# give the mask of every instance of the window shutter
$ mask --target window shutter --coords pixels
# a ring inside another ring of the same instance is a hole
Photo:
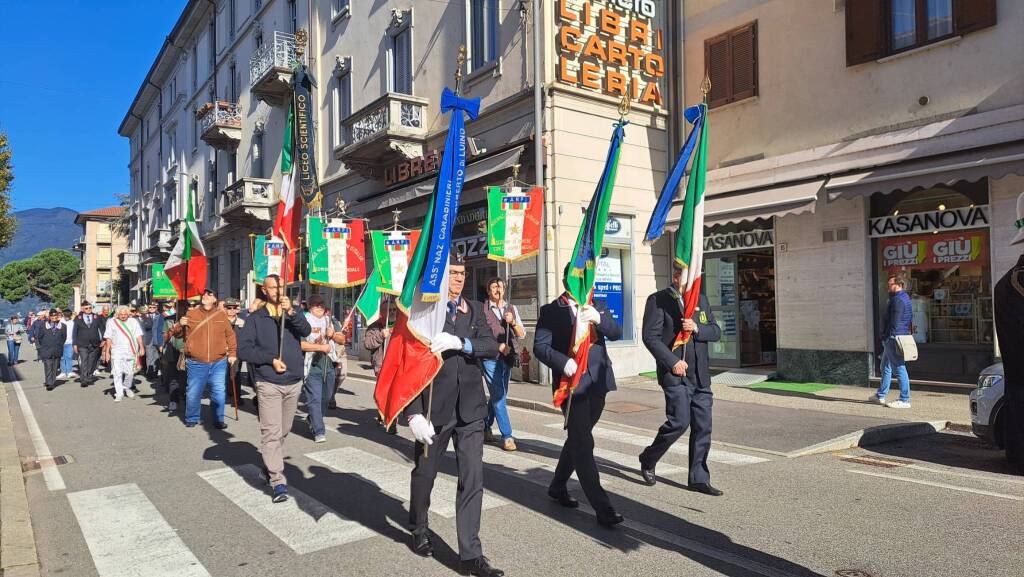
[[[707,40],[705,44],[705,61],[706,73],[710,79],[711,85],[711,90],[708,96],[708,103],[709,109],[729,103],[732,90],[732,75],[730,69],[730,37],[727,33]]]
[[[996,24],[996,0],[954,0],[957,9],[956,16],[956,29],[959,34],[967,34]]]
[[[756,22],[731,31],[731,35],[732,88],[731,101],[737,101],[757,95],[756,32]]]
[[[846,0],[845,10],[846,42],[846,51],[847,67],[876,60],[884,55],[884,37],[883,0]]]

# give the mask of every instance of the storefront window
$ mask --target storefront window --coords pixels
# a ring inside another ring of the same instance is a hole
[[[631,256],[632,224],[632,217],[612,215],[609,219],[605,229],[604,246],[601,256],[598,260],[595,279],[594,300],[604,300],[615,320],[622,326],[622,341],[634,340],[632,268]]]

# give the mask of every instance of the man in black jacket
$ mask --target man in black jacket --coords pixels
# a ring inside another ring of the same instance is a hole
[[[39,347],[39,357],[44,365],[45,387],[47,391],[51,391],[55,387],[56,379],[65,342],[67,329],[63,322],[60,311],[55,308],[49,311],[49,317],[42,325],[36,336]]]
[[[592,431],[602,415],[607,393],[616,390],[615,376],[606,349],[606,340],[618,340],[621,336],[621,328],[602,301],[595,301],[593,305],[579,305],[565,293],[552,302],[541,307],[534,343],[534,354],[539,361],[551,369],[553,390],[557,390],[561,376],[573,377],[577,370],[586,370],[570,399],[562,403],[563,412],[568,411],[567,436],[547,495],[562,505],[571,508],[578,507],[578,502],[568,494],[567,483],[574,470],[588,500],[595,511],[598,524],[610,527],[622,522],[624,518],[615,511],[607,494],[601,486],[598,469],[594,457],[594,440]],[[591,331],[597,336],[591,346],[587,367],[580,369],[571,355],[576,321],[592,323]]]
[[[79,316],[74,320],[73,337],[73,343],[74,353],[79,356],[80,381],[82,387],[87,387],[98,379],[93,375],[97,368],[105,329],[105,317],[93,313],[92,306],[88,301],[82,301]]]
[[[247,363],[256,380],[261,436],[261,453],[269,482],[273,489],[273,502],[282,502],[288,499],[284,469],[283,443],[292,426],[304,375],[304,356],[300,348],[300,340],[310,334],[311,328],[304,315],[296,311],[285,291],[284,283],[278,275],[269,275],[264,279],[263,288],[266,298],[266,305],[251,314],[238,332],[238,358]],[[282,315],[284,324],[282,348],[280,325]]]
[[[480,360],[498,356],[498,344],[486,322],[481,304],[462,298],[466,272],[462,258],[453,252],[449,264],[448,309],[443,332],[431,338],[431,350],[442,355],[443,363],[432,384],[406,406],[405,415],[417,441],[414,454],[415,465],[411,477],[410,522],[414,552],[422,556],[433,555],[428,524],[430,496],[440,463],[451,438],[454,437],[458,469],[458,490],[456,498],[456,522],[462,573],[485,577],[502,577],[504,572],[491,566],[483,554],[479,536],[483,491],[483,463],[484,418],[487,414]],[[425,455],[425,445],[434,445]],[[429,400],[431,387],[433,399]]]
[[[650,295],[646,304],[643,321],[642,337],[644,344],[656,360],[658,380],[665,394],[667,420],[660,428],[653,442],[639,457],[642,475],[647,485],[656,484],[655,466],[672,445],[692,425],[689,441],[689,486],[692,490],[718,497],[722,492],[710,485],[710,475],[707,465],[707,458],[711,443],[712,409],[712,394],[709,367],[708,343],[718,341],[721,336],[720,328],[716,323],[706,296],[702,294],[691,318],[684,318],[680,290],[682,279],[682,269],[673,264],[671,286]],[[679,337],[684,330],[690,333],[689,340],[684,344]]]

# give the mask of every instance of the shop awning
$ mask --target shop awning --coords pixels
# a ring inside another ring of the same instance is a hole
[[[1000,178],[1012,172],[1024,175],[1024,141],[1013,144],[983,149],[974,149],[897,164],[884,166],[834,177],[826,185],[829,202],[837,199],[871,195],[876,192],[887,193],[941,185],[951,185],[959,181],[974,182],[985,177]]]
[[[432,192],[437,180],[436,176],[392,191],[379,194],[365,200],[361,200],[353,207],[362,214],[369,214],[379,211],[387,210],[407,203],[428,195]],[[466,167],[465,182],[468,183],[494,173],[509,169],[520,162],[520,157],[526,146],[519,146],[470,163]]]
[[[712,226],[800,213],[814,211],[818,194],[824,186],[825,178],[812,180],[759,190],[709,196],[705,196],[705,226]],[[668,228],[677,229],[682,209],[681,198],[675,204],[670,214]]]

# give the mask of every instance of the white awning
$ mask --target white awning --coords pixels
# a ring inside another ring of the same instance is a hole
[[[753,191],[743,191],[736,193],[714,195],[705,197],[705,227],[739,222],[814,211],[818,193],[824,188],[825,178]],[[681,199],[675,203],[671,210],[667,227],[677,229],[682,209]]]
[[[974,149],[885,166],[834,177],[826,185],[829,202],[837,199],[871,195],[876,192],[889,193],[939,185],[951,185],[959,181],[974,182],[985,177],[1000,178],[1012,172],[1024,175],[1024,141],[1012,144],[982,149]]]
[[[367,199],[353,204],[350,208],[355,210],[365,215],[380,211],[391,209],[430,194],[433,190],[437,180],[435,176],[428,179],[392,191],[379,194]],[[520,157],[526,146],[519,146],[514,148],[468,164],[466,170],[464,182],[468,183],[493,173],[509,169],[520,162]]]

